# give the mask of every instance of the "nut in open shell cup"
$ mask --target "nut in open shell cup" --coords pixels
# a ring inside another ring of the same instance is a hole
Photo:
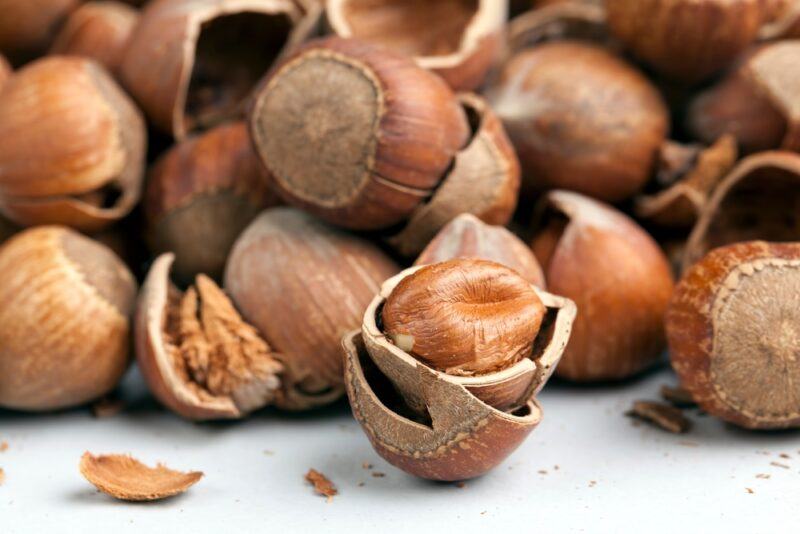
[[[573,302],[533,287],[548,311],[533,345],[531,356],[497,372],[473,376],[454,376],[433,369],[393,344],[381,330],[378,318],[385,300],[401,280],[423,267],[414,267],[406,270],[386,281],[366,311],[361,331],[348,334],[343,341],[346,358],[346,386],[354,414],[379,454],[398,468],[420,477],[437,480],[462,480],[482,475],[504,460],[540,422],[542,411],[535,397],[545,384],[555,368],[568,341],[576,310]]]

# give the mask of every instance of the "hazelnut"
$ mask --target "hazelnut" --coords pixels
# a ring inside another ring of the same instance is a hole
[[[447,171],[432,196],[413,211],[402,230],[388,239],[389,244],[403,256],[417,255],[445,224],[461,213],[474,214],[486,223],[503,226],[509,223],[516,208],[520,184],[520,167],[515,153],[501,123],[485,100],[473,94],[466,93],[458,96],[472,126],[473,135],[465,147],[456,154],[452,167]]]
[[[544,198],[538,208],[538,226],[531,246],[544,269],[548,290],[576,301],[578,312],[573,334],[557,372],[559,377],[582,382],[625,379],[656,363],[664,348],[663,316],[673,288],[673,278],[667,258],[652,238],[632,220],[612,207],[574,193],[554,190]]]
[[[139,200],[145,161],[146,134],[144,121],[138,110],[105,70],[93,61],[78,57],[50,56],[30,64],[15,73],[6,85],[0,103],[0,212],[20,225],[63,224],[88,232],[100,230],[128,214]]]
[[[662,227],[681,228],[690,228],[694,225],[716,186],[735,166],[738,156],[736,141],[731,135],[725,135],[710,147],[680,145],[673,142],[666,143],[662,148],[657,181],[666,186],[660,191],[640,196],[636,199],[635,210],[638,217]]]
[[[350,39],[330,38],[311,43],[276,66],[256,91],[250,117],[251,134],[258,154],[272,176],[275,188],[284,200],[335,224],[354,229],[381,229],[403,222],[434,190],[457,154],[469,140],[469,126],[466,115],[448,86],[437,76],[416,65],[411,59],[368,43]]]
[[[779,244],[753,241],[739,243],[715,249],[687,271],[677,286],[666,316],[666,324],[672,364],[683,386],[704,411],[736,425],[754,429],[800,428],[800,398],[797,393],[800,366],[797,359],[798,337],[796,296],[800,290],[800,248],[797,243]]]
[[[605,0],[609,26],[613,34],[636,56],[650,65],[663,75],[684,82],[695,82],[705,79],[726,67],[755,41],[763,21],[761,0]]]
[[[0,11],[3,15],[0,19],[0,52],[6,55],[16,64],[22,64],[45,52],[53,39],[58,29],[70,12],[80,4],[82,0],[0,0]]]
[[[778,42],[764,46],[747,56],[744,61],[717,85],[699,94],[692,102],[688,111],[688,127],[693,135],[704,142],[708,142],[726,133],[734,135],[745,154],[771,149],[800,150],[800,64],[796,61],[800,51],[800,40]]]
[[[278,57],[306,38],[313,30],[321,9],[316,3],[299,0],[222,0],[211,2],[204,0],[153,0],[143,9],[140,21],[133,33],[122,62],[121,77],[125,85],[157,127],[179,139],[196,130],[204,129],[241,115],[246,101],[253,87]]]
[[[650,177],[660,147],[665,140],[668,129],[667,109],[655,87],[634,68],[601,47],[575,41],[547,42],[515,54],[504,66],[497,81],[488,93],[488,97],[517,150],[523,173],[523,183],[526,189],[542,190],[564,188],[607,201],[621,201],[641,190]]]
[[[800,220],[797,215],[800,210],[800,154],[776,151],[761,153],[745,158],[722,180],[706,203],[688,239],[683,260],[683,269],[687,268],[707,254],[712,249],[737,242],[760,239],[770,241],[800,241]]]
[[[173,268],[177,280],[186,283],[191,282],[197,274],[203,273],[215,279],[220,279],[231,247],[240,233],[264,208],[276,205],[279,200],[268,188],[262,167],[252,149],[246,126],[243,121],[215,127],[202,135],[188,138],[178,143],[161,157],[150,170],[145,192],[144,211],[151,248],[157,253],[172,251],[176,256]]]
[[[343,394],[343,364],[338,343],[344,333],[358,325],[364,309],[381,281],[397,272],[397,266],[372,244],[328,227],[305,214],[289,208],[271,208],[259,215],[235,242],[225,270],[225,294],[207,277],[200,275],[195,286],[182,294],[168,282],[172,256],[167,254],[156,261],[144,285],[137,312],[136,325],[137,358],[150,388],[160,401],[179,414],[190,419],[236,418],[270,403],[289,410],[307,409],[333,402]]]
[[[67,228],[54,226],[43,226],[21,232],[5,243],[0,250],[0,331],[0,407],[36,411],[68,408],[91,401],[113,389],[127,368],[129,352],[129,318],[134,306],[137,287],[134,278],[121,261],[106,247]]]
[[[95,1],[85,3],[70,14],[57,36],[50,49],[50,54],[77,55],[94,59],[103,65],[111,72],[117,73],[131,34],[138,20],[138,11],[124,3],[113,1]]]
[[[431,1],[427,0],[329,0],[326,5],[327,20],[333,31],[339,37],[360,39],[382,45],[395,51],[414,57],[417,64],[438,74],[455,90],[473,90],[479,87],[501,52],[503,31],[508,13],[508,0],[480,0],[469,2],[458,0]]]
[[[520,239],[504,227],[487,225],[475,216],[468,214],[462,214],[455,218],[442,229],[417,258],[414,265],[423,265],[437,263],[457,258],[469,258],[489,260],[513,269],[529,283],[541,288],[545,288],[544,276],[541,268],[531,249]]]
[[[346,356],[346,385],[353,412],[378,453],[393,465],[416,476],[438,480],[460,480],[482,475],[504,460],[541,420],[541,409],[535,397],[548,380],[568,340],[576,306],[570,301],[544,292],[528,284],[512,270],[485,260],[461,259],[407,270],[386,282],[365,313],[361,332],[354,332],[343,339]],[[405,351],[408,339],[401,334],[396,345],[386,330],[394,317],[413,318],[414,354]],[[440,343],[452,346],[444,351],[466,355],[466,365],[438,357],[422,356],[425,350]],[[475,343],[476,352],[465,348],[462,336]],[[448,372],[428,366],[422,357],[441,368],[457,365]],[[416,293],[420,300],[413,302],[406,298]],[[482,342],[479,333],[486,333],[488,342]],[[455,336],[436,334],[441,331]]]

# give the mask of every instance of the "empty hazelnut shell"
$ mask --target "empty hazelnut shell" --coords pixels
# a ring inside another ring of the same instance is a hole
[[[250,117],[251,134],[258,154],[272,176],[275,189],[287,203],[300,207],[331,223],[354,229],[381,229],[397,224],[409,216],[436,188],[458,152],[469,140],[469,125],[465,114],[449,87],[437,76],[416,65],[411,59],[373,44],[352,39],[326,38],[309,44],[276,66],[256,91]]]
[[[456,154],[452,167],[446,174],[431,197],[412,212],[403,229],[388,240],[389,244],[403,256],[412,256],[418,254],[445,224],[460,214],[467,213],[475,215],[486,223],[501,226],[508,224],[517,205],[520,183],[520,168],[516,155],[501,123],[484,99],[473,94],[464,93],[458,96],[473,126],[473,136],[467,145]]]
[[[668,131],[667,109],[655,87],[632,66],[600,47],[577,41],[560,41],[545,43],[517,53],[506,62],[498,79],[488,91],[488,97],[516,148],[522,168],[524,188],[529,190],[568,189],[607,201],[621,201],[641,190],[650,177],[660,147]]]
[[[130,323],[137,287],[134,278],[122,262],[106,247],[65,227],[43,226],[24,231],[13,237],[0,248],[0,329],[0,406],[31,411],[62,409],[83,404],[101,396],[115,387],[128,365]]]
[[[85,3],[70,14],[55,39],[50,49],[50,54],[77,55],[92,58],[102,64],[112,73],[116,73],[120,65],[131,34],[138,20],[138,11],[127,4],[115,1],[95,1]]]
[[[278,57],[309,36],[322,9],[316,3],[296,0],[153,0],[143,9],[140,21],[132,36],[122,63],[121,77],[126,87],[137,100],[150,120],[159,128],[179,139],[193,131],[210,127],[243,114],[245,103],[253,87]]]
[[[21,64],[46,51],[60,26],[71,11],[80,4],[82,0],[0,0],[0,11],[3,15],[0,19],[0,53],[7,55],[16,64]]]
[[[800,395],[797,390],[800,368],[796,355],[798,350],[797,294],[800,290],[800,244],[775,244],[756,241],[739,243],[715,249],[687,271],[677,286],[666,317],[666,323],[672,365],[684,386],[704,411],[740,426],[756,429],[800,428]]]
[[[800,154],[776,151],[757,154],[744,159],[723,179],[707,202],[687,241],[682,268],[687,268],[707,254],[712,249],[737,242],[753,240],[784,241],[797,241],[800,237],[800,187]]]
[[[583,382],[625,379],[654,364],[662,353],[665,345],[663,318],[673,287],[673,278],[668,260],[655,241],[632,220],[612,207],[574,193],[554,190],[544,197],[538,209],[538,221],[532,247],[544,269],[548,290],[573,300],[579,309],[571,339],[556,373],[566,379]]]
[[[415,262],[416,266],[436,263],[456,258],[475,258],[493,261],[511,268],[531,284],[543,289],[545,288],[544,274],[537,260],[529,246],[507,229],[501,226],[490,226],[471,214],[462,214],[444,226],[418,257]]]
[[[456,0],[433,1],[419,0],[400,2],[393,0],[329,0],[326,4],[326,19],[336,35],[347,38],[352,37],[376,43],[413,57],[419,65],[440,75],[454,90],[473,90],[479,87],[501,51],[503,32],[508,10],[508,0],[479,0],[471,2]]]
[[[191,282],[197,274],[203,273],[215,279],[221,278],[229,251],[235,240],[248,224],[265,208],[278,204],[278,199],[269,189],[265,172],[252,149],[246,126],[242,121],[216,127],[201,135],[179,142],[161,156],[150,170],[144,197],[144,210],[151,247],[157,253],[172,251],[177,256],[173,268],[176,279],[182,282]]]
[[[0,211],[11,220],[22,225],[57,223],[88,231],[97,231],[126,216],[140,199],[145,160],[146,134],[144,121],[140,113],[103,67],[89,59],[63,56],[49,56],[28,65],[15,73],[5,86],[0,104]]]

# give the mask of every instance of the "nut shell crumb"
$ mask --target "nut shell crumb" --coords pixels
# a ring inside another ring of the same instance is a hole
[[[682,411],[674,407],[660,403],[648,401],[635,401],[632,408],[626,415],[631,416],[652,424],[666,431],[674,433],[687,433],[691,427],[691,421],[683,415]]]
[[[332,501],[333,496],[337,495],[338,491],[333,483],[323,474],[314,469],[310,469],[305,476],[306,481],[312,484],[316,493],[323,496],[327,497],[328,502]]]

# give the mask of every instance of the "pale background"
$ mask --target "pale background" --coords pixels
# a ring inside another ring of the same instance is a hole
[[[0,533],[27,532],[174,532],[365,532],[460,533],[629,532],[639,533],[720,532],[732,533],[798,532],[800,516],[800,432],[755,433],[738,430],[708,417],[694,416],[695,425],[690,434],[677,436],[643,425],[636,426],[623,415],[634,399],[656,398],[659,386],[673,379],[665,369],[618,387],[575,387],[551,382],[540,397],[545,420],[517,452],[491,474],[460,487],[417,480],[391,467],[376,456],[344,403],[310,415],[294,416],[268,410],[240,423],[192,424],[158,408],[148,397],[135,371],[125,381],[123,393],[133,403],[128,411],[108,419],[94,419],[86,409],[58,415],[31,416],[0,411],[0,439],[10,446],[0,457],[7,478],[0,488]],[[78,460],[85,449],[97,453],[131,453],[149,465],[161,461],[175,469],[204,471],[206,476],[185,495],[158,503],[134,504],[118,502],[98,492],[78,474]],[[313,493],[302,477],[311,466],[328,475],[341,491],[331,504]],[[387,476],[375,479],[361,466],[366,461]]]

